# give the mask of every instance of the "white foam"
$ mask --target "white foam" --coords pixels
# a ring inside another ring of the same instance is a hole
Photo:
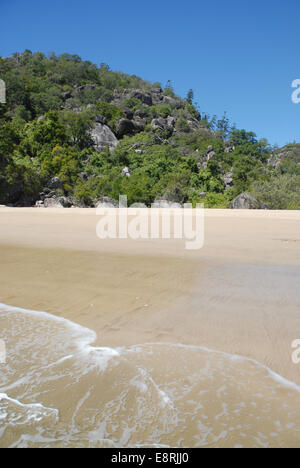
[[[57,316],[41,311],[29,310],[0,303],[0,312],[15,312],[35,317],[39,319],[43,319],[61,324],[68,328],[76,336],[72,336],[77,349],[82,355],[87,355],[92,354],[97,360],[100,367],[103,371],[106,370],[109,360],[120,355],[116,349],[105,347],[95,347],[91,346],[97,339],[97,335],[94,331],[62,317]],[[59,364],[73,357],[73,355],[67,355],[55,362],[50,364],[48,368]]]
[[[42,404],[37,403],[25,404],[16,399],[10,397],[4,393],[0,393],[0,402],[7,402],[8,404],[12,404],[14,408],[16,407],[26,411],[26,418],[23,424],[32,420],[38,423],[45,417],[53,416],[57,422],[59,416],[59,411],[56,409],[44,407]],[[1,419],[8,419],[10,416],[6,409],[0,408],[1,414]],[[15,424],[18,421],[19,417],[14,411],[13,416],[15,420]]]
[[[31,310],[20,308],[0,303],[0,311],[5,312],[16,312],[35,317],[39,318],[43,318],[47,320],[56,322],[64,325],[71,329],[74,332],[79,333],[80,341],[78,336],[77,345],[85,349],[87,345],[90,345],[97,340],[97,334],[93,331],[67,319],[47,313],[47,312]]]
[[[96,349],[102,353],[99,357],[99,362],[105,370],[107,363],[107,359],[119,356],[126,349],[122,347],[114,349],[112,348],[91,347],[90,345],[96,341],[97,335],[94,331],[62,317],[57,316],[41,311],[29,310],[0,303],[0,311],[9,312],[17,312],[28,315],[34,316],[38,318],[43,318],[63,324],[80,335],[76,338],[76,344],[83,352],[88,353],[94,352]],[[300,386],[280,375],[265,365],[254,359],[218,350],[214,350],[206,347],[176,343],[178,344],[163,342],[148,342],[150,343],[139,344],[129,347],[134,352],[141,352],[145,346],[153,346],[162,345],[172,347],[181,347],[187,349],[191,349],[203,351],[210,353],[218,354],[224,356],[233,361],[243,361],[252,363],[267,371],[272,379],[283,386],[296,391],[300,393]],[[61,359],[67,359],[71,356],[67,356]]]
[[[12,380],[1,386],[0,402],[5,401],[12,404],[16,408],[24,409],[21,419],[37,423],[45,417],[54,416],[58,418],[58,410],[48,408],[38,403],[26,405],[20,401],[43,401],[43,392],[47,397],[48,382],[55,388],[55,378],[71,378],[74,391],[77,395],[77,382],[82,390],[74,404],[72,423],[66,428],[66,434],[76,437],[77,425],[80,420],[98,430],[87,431],[89,441],[109,440],[113,443],[126,445],[141,428],[138,423],[145,415],[145,419],[151,426],[151,418],[155,417],[162,427],[161,432],[153,426],[152,440],[137,439],[145,446],[153,445],[153,441],[160,443],[163,431],[175,430],[181,417],[178,408],[182,401],[187,401],[189,393],[197,384],[199,388],[198,399],[208,391],[205,386],[206,378],[214,378],[214,371],[218,372],[226,383],[230,376],[230,369],[241,371],[241,377],[248,368],[242,362],[255,364],[254,372],[257,373],[257,367],[268,373],[262,377],[266,390],[278,391],[278,386],[281,386],[300,393],[300,388],[297,384],[286,379],[256,360],[199,346],[169,343],[148,343],[125,347],[113,348],[92,346],[97,337],[95,332],[63,318],[44,312],[33,311],[0,304],[0,313],[16,313],[43,320],[40,322],[13,315],[9,323],[13,324],[17,318],[16,330],[24,339],[25,349],[29,350],[30,375],[21,369],[18,375],[12,374]],[[195,396],[197,411],[203,410],[200,418],[209,426],[198,426],[201,433],[196,439],[198,445],[205,444],[209,437],[214,437],[213,442],[217,442],[227,437],[226,431],[213,435],[209,417],[204,414],[205,409]],[[162,356],[171,357],[170,363],[166,357],[166,370],[174,373],[174,380],[155,375],[156,369],[155,362]],[[103,400],[106,406],[101,406],[101,382],[111,382],[113,399]],[[33,321],[32,336],[35,347],[34,354],[38,359],[31,363],[31,335],[22,331],[23,321],[29,327]],[[8,418],[12,407],[0,404],[0,424]],[[137,407],[131,419],[121,416],[133,399]],[[118,434],[118,440],[109,437],[119,429],[115,418],[123,418],[124,429],[122,435]],[[234,411],[222,404],[223,412],[216,416],[223,421],[229,413],[234,418]],[[43,338],[49,338],[42,363],[40,366],[40,348]],[[216,395],[221,400],[227,396],[226,386],[221,385]],[[13,339],[16,349],[13,350],[22,365],[21,346]],[[23,397],[24,388],[30,386],[32,378],[37,387]],[[20,400],[15,400],[7,395],[11,388]],[[188,358],[190,354],[196,366],[190,368]],[[51,326],[44,321],[60,323],[63,327]],[[45,438],[45,444],[50,432],[37,435]],[[44,386],[43,391],[39,388],[41,374]],[[114,360],[107,373],[103,376],[111,360]],[[125,364],[118,374],[118,363]],[[273,386],[269,380],[265,381],[269,377],[278,384]],[[94,378],[92,385],[87,377],[88,374]],[[51,405],[52,400],[46,399],[45,406]],[[255,441],[260,444],[264,442],[260,436]],[[194,350],[199,352],[188,354],[185,350]],[[71,365],[58,366],[69,360]],[[133,389],[128,389],[129,384],[137,389],[139,394]],[[26,437],[19,442],[26,445]],[[201,366],[198,370],[197,355]],[[49,365],[48,354],[53,361]],[[176,358],[174,369],[172,356]],[[18,385],[22,389],[16,394]],[[183,372],[182,377],[178,374],[178,370]],[[149,364],[149,359],[153,359],[153,364]],[[114,421],[114,425],[110,427],[110,421]],[[63,404],[57,408],[64,409]],[[95,402],[99,400],[99,408]],[[243,407],[243,401],[238,406]],[[96,412],[101,408],[101,413]],[[226,423],[221,424],[226,427]]]
[[[159,346],[178,347],[186,349],[190,349],[197,350],[220,355],[224,356],[232,361],[253,363],[262,369],[266,370],[271,378],[278,383],[285,387],[296,391],[300,394],[300,386],[294,382],[289,380],[282,376],[277,373],[265,365],[254,359],[234,354],[232,354],[218,350],[215,350],[205,347],[193,345],[188,345],[179,343],[177,344],[165,342],[150,342],[142,344],[130,346],[131,350],[137,352],[142,352],[143,348],[149,346]],[[125,351],[127,348],[118,348],[119,352]]]

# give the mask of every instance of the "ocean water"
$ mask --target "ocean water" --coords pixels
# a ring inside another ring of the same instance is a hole
[[[31,311],[0,305],[0,339],[5,340],[7,352],[6,364],[0,364],[0,447],[226,447],[300,447],[300,388],[295,384],[284,379],[256,361],[203,348],[165,343],[153,343],[115,349],[109,348],[93,347],[96,337],[94,332],[62,318],[41,312]]]

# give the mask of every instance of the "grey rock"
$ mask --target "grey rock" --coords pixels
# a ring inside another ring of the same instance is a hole
[[[145,128],[145,123],[142,119],[132,120],[126,119],[122,119],[119,121],[117,133],[119,139],[126,135],[133,135],[137,133],[142,132]]]
[[[94,201],[94,206],[97,208],[117,208],[119,207],[119,203],[115,200],[111,198],[107,197],[102,197]]]
[[[163,90],[160,88],[152,88],[151,91],[152,101],[154,105],[161,103],[163,100]]]
[[[106,119],[103,115],[99,114],[97,114],[96,117],[95,122],[104,125],[107,123]]]
[[[183,207],[183,205],[179,203],[170,201],[165,199],[159,199],[159,198],[155,200],[156,201],[152,204],[152,208],[162,208],[166,209],[166,208],[170,209],[171,208],[178,209]]]
[[[133,135],[135,130],[134,125],[132,120],[126,119],[121,119],[118,124],[118,128],[117,133],[118,138],[121,138],[126,135]]]
[[[170,105],[176,109],[183,109],[184,107],[184,106],[183,102],[180,101],[169,96],[163,96],[162,102],[165,104],[169,104]]]
[[[197,166],[199,170],[203,169],[207,169],[207,162],[205,161],[199,161],[197,164]]]
[[[232,172],[227,172],[229,173],[225,174],[224,178],[224,182],[226,186],[226,188],[231,188],[233,185],[234,179],[233,181],[233,176]]]
[[[174,129],[176,122],[176,121],[174,117],[170,116],[168,116],[167,119],[167,123],[169,127],[173,127]]]
[[[97,87],[97,86],[93,84],[85,84],[87,85],[80,86],[76,88],[76,91],[80,92],[90,90],[88,91],[93,90]]]
[[[137,118],[133,121],[135,132],[136,133],[138,133],[144,131],[147,123],[146,119],[138,118]]]
[[[235,149],[236,148],[232,145],[231,144],[230,142],[225,142],[225,153],[229,154],[233,152]]]
[[[272,153],[270,157],[267,162],[268,166],[269,166],[273,169],[277,170],[281,166],[282,160],[286,156],[283,154],[278,153],[274,152],[276,153]]]
[[[199,122],[195,119],[191,119],[187,120],[187,122],[191,130],[196,131],[199,129]]]
[[[134,113],[134,118],[140,118],[142,119],[146,117],[147,116],[147,112],[145,110],[141,109],[137,109]]]
[[[207,161],[208,161],[213,158],[216,154],[214,151],[210,151],[207,155]]]
[[[172,134],[174,130],[175,121],[176,120],[171,117],[171,119],[168,117],[167,119],[161,118],[157,118],[152,120],[151,123],[151,128],[152,126],[153,130],[157,130],[160,129],[169,132],[169,134]]]
[[[118,143],[118,141],[116,137],[109,127],[98,122],[96,122],[93,129],[92,129],[90,134],[93,141],[95,147],[98,151],[102,151],[107,147],[109,148],[110,152],[114,151]]]
[[[232,202],[231,207],[233,209],[268,209],[268,206],[263,203],[259,201],[251,194],[247,192],[241,194]]]
[[[60,177],[52,177],[48,183],[47,187],[50,189],[55,189],[53,190],[59,189],[63,189],[63,184],[59,178]]]
[[[130,98],[134,98],[140,100],[143,104],[148,106],[152,106],[153,102],[152,103],[152,98],[151,94],[142,90],[136,89],[132,89],[134,90],[129,90],[129,96]],[[125,90],[124,93],[128,92],[128,90]]]
[[[80,172],[79,175],[80,178],[84,181],[88,181],[90,177],[89,174],[88,174],[84,172]]]
[[[126,107],[122,109],[124,114],[125,114],[126,119],[132,120],[134,115],[134,113],[132,109]]]
[[[39,194],[40,199],[43,201],[47,198],[51,198],[55,197],[56,194],[55,191],[51,191],[50,189],[46,188]]]
[[[61,95],[64,100],[66,100],[72,98],[72,93],[69,91],[65,91],[67,92],[63,92]]]
[[[69,208],[73,205],[73,201],[70,199],[66,197],[56,197],[52,198],[49,198],[45,199],[44,204],[45,208]]]
[[[152,106],[153,102],[151,93],[146,91],[142,89],[124,89],[123,92],[118,90],[114,90],[114,98],[113,102],[120,105],[126,99],[132,98],[137,99],[143,104],[147,106]]]
[[[130,169],[127,167],[125,167],[122,171],[121,175],[123,176],[121,177],[131,177]]]
[[[145,204],[137,202],[138,203],[132,203],[134,204],[130,205],[130,208],[139,208],[143,209],[148,207],[145,205]]]

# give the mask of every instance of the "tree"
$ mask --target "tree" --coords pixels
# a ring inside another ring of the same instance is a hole
[[[191,88],[188,92],[186,100],[189,103],[187,104],[193,105],[194,97],[194,92]]]
[[[226,112],[224,112],[223,117],[219,120],[217,121],[216,130],[219,132],[223,139],[228,139],[226,138],[230,135],[231,129],[230,121],[229,120]]]

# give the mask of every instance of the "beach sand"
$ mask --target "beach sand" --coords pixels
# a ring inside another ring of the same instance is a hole
[[[199,251],[187,251],[183,240],[99,240],[96,235],[96,226],[99,219],[94,209],[78,209],[62,210],[0,208],[0,303],[32,310],[43,311],[68,319],[98,333],[97,346],[111,348],[150,343],[168,343],[199,346],[253,359],[300,386],[300,365],[293,364],[291,343],[300,336],[300,212],[290,212],[205,210],[205,246]]]

